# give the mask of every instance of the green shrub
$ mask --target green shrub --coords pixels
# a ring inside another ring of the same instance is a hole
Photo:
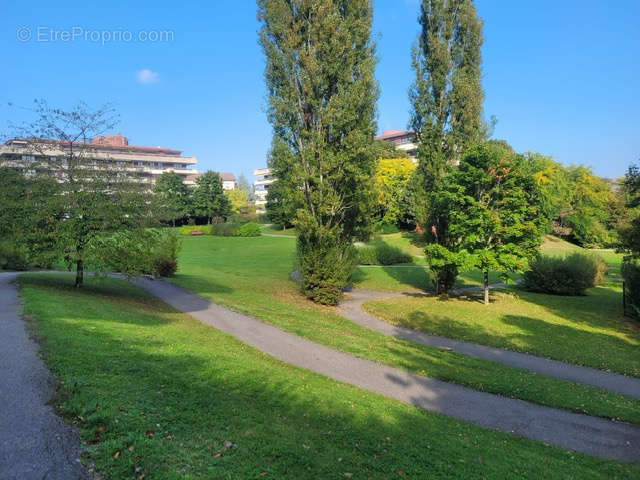
[[[358,263],[362,265],[389,265],[412,262],[412,257],[397,247],[390,246],[385,244],[369,247],[358,247],[357,251],[358,255]]]
[[[622,264],[622,273],[625,283],[625,314],[632,317],[640,319],[640,264],[636,261],[627,260]]]
[[[357,252],[351,241],[343,237],[339,230],[323,225],[319,225],[313,217],[302,214],[297,225],[298,234],[297,239],[297,267],[301,279],[300,286],[304,295],[316,302],[328,305],[336,305],[342,297],[342,290],[347,284],[355,267],[357,260]]]
[[[30,266],[26,249],[22,248],[14,242],[10,241],[4,241],[0,243],[0,269],[18,271],[27,270]]]
[[[212,230],[212,225],[199,225],[201,226],[193,225],[185,225],[180,228],[180,234],[183,235],[198,235],[196,234],[210,235]]]
[[[398,233],[399,231],[398,227],[395,224],[391,223],[383,222],[379,222],[374,225],[374,231],[378,233],[385,234],[387,234]]]
[[[256,223],[250,222],[241,226],[236,230],[235,235],[241,237],[257,237],[261,235],[261,231],[260,226]]]
[[[235,236],[238,229],[240,228],[241,224],[235,223],[216,223],[211,226],[211,235],[228,237]]]
[[[598,256],[579,253],[573,253],[563,258],[542,255],[530,263],[530,270],[525,273],[523,280],[524,288],[531,291],[563,295],[585,295],[587,289],[591,288],[604,281],[604,277],[606,273],[606,265]]]
[[[168,277],[172,276],[177,272],[178,266],[177,259],[162,257],[154,259],[153,273],[155,277]]]

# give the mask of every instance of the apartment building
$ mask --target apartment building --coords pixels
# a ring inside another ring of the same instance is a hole
[[[235,175],[232,173],[226,172],[222,172],[218,175],[220,175],[222,182],[224,191],[233,190],[237,188],[237,181]]]
[[[405,152],[411,160],[417,161],[417,151],[418,147],[415,143],[415,134],[413,131],[401,130],[386,130],[381,135],[376,137],[376,140],[382,140],[391,142],[395,144],[397,150]]]
[[[120,134],[115,135],[95,137],[89,142],[76,145],[76,149],[82,152],[83,157],[111,163],[120,169],[129,172],[141,182],[152,186],[162,173],[172,171],[181,176],[185,184],[194,186],[198,173],[193,167],[198,163],[196,157],[182,157],[182,151],[161,147],[130,145],[128,139]],[[64,159],[68,154],[69,145],[65,142],[54,140],[32,140],[12,139],[0,146],[0,165],[20,167],[46,160]]]
[[[254,170],[254,176],[257,178],[254,184],[255,204],[262,213],[267,202],[267,196],[269,187],[276,179],[269,168],[263,168]]]

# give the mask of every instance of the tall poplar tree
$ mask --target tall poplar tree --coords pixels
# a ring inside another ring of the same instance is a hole
[[[413,66],[416,76],[410,91],[412,107],[410,126],[417,136],[419,163],[417,181],[413,202],[418,221],[425,231],[429,241],[451,250],[453,246],[448,243],[447,221],[433,205],[430,194],[435,184],[446,175],[448,170],[459,161],[463,153],[470,147],[486,138],[489,129],[483,120],[483,104],[484,96],[481,83],[481,70],[482,22],[478,17],[472,0],[423,0],[419,20],[422,29],[413,51]],[[456,260],[452,257],[452,262],[441,265],[436,273],[436,283],[439,289],[446,290],[452,286],[457,275]]]
[[[374,45],[371,39],[372,17],[372,0],[258,0],[258,17],[262,24],[260,39],[266,58],[265,75],[269,98],[268,117],[273,127],[274,137],[269,163],[297,211],[295,222],[298,231],[297,250],[303,292],[310,298],[321,303],[336,304],[355,266],[355,252],[352,243],[355,238],[365,238],[370,232],[370,215],[373,203],[372,189],[376,159],[373,145],[376,128],[375,116],[378,91],[374,75],[375,66]]]

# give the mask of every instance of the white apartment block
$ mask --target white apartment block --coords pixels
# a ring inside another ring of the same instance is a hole
[[[382,140],[391,142],[395,144],[397,150],[406,152],[407,156],[413,160],[414,162],[417,161],[417,151],[418,147],[415,143],[415,134],[413,131],[397,130],[386,130],[381,135],[376,137],[377,140]]]
[[[181,151],[160,147],[138,146],[130,145],[127,138],[120,134],[111,136],[97,137],[86,143],[76,144],[76,148],[82,151],[83,157],[113,163],[117,167],[131,173],[141,182],[152,186],[162,173],[172,171],[181,176],[186,185],[194,185],[198,174],[197,170],[191,168],[197,164],[197,157],[183,157]],[[19,168],[47,157],[51,159],[64,159],[68,154],[68,145],[61,141],[51,140],[30,140],[12,139],[0,146],[0,165],[11,166]]]
[[[269,168],[262,168],[254,170],[254,176],[258,178],[254,183],[255,205],[263,211],[267,201],[267,196],[269,187],[276,179]]]

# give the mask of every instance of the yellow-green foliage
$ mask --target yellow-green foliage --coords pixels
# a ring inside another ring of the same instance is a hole
[[[400,203],[403,192],[416,166],[409,158],[392,158],[390,159],[380,159],[376,171],[376,196],[378,207],[382,215],[383,221],[389,223],[395,223],[403,212],[401,210]]]

